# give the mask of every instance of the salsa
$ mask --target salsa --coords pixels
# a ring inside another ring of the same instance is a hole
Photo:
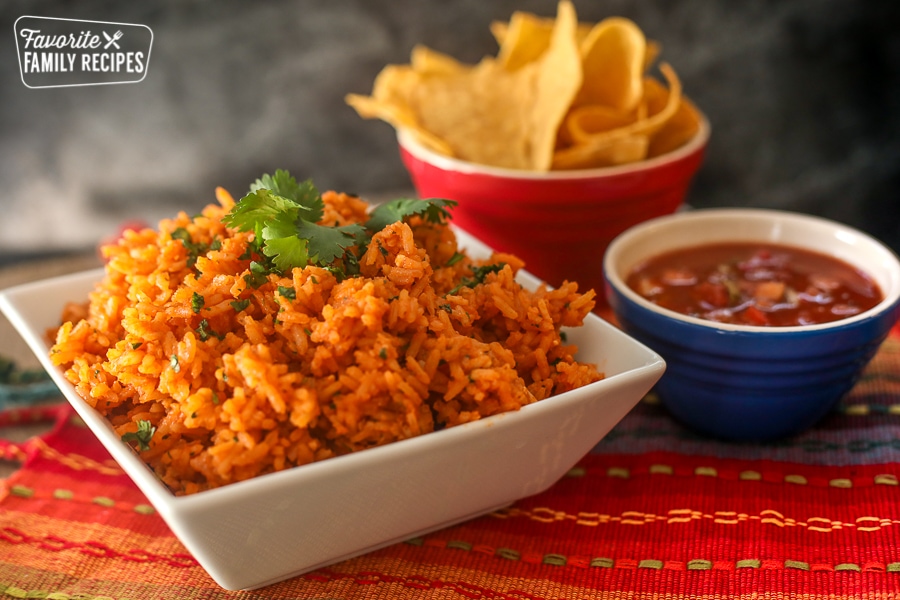
[[[841,260],[817,252],[776,244],[744,243],[718,243],[671,251],[654,257],[637,266],[627,277],[627,285],[643,297],[660,306],[687,315],[718,322],[760,326],[792,326],[825,323],[849,317],[870,309],[884,299],[881,290],[869,276]]]

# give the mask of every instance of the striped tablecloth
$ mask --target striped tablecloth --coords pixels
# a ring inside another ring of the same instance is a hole
[[[271,598],[361,599],[417,598],[506,600],[656,598],[890,598],[900,593],[900,330],[885,342],[861,381],[839,407],[813,429],[796,437],[770,444],[724,443],[695,435],[678,424],[649,396],[552,489],[492,514],[255,591],[229,592],[218,587],[182,546],[144,498],[65,403],[54,402],[0,409],[0,455],[22,467],[0,471],[0,487],[0,598],[30,598],[100,600]],[[0,354],[25,357],[14,337],[0,327]],[[19,278],[70,270],[74,264],[54,263],[48,272],[11,273]],[[40,434],[23,439],[22,431],[34,431],[36,420]]]
[[[773,444],[723,443],[694,435],[672,420],[650,395],[552,489],[492,514],[255,591],[227,592],[217,586],[187,552],[66,404],[49,404],[0,412],[0,427],[38,418],[52,422],[52,431],[19,443],[4,442],[0,447],[7,458],[23,462],[22,468],[0,483],[0,598],[113,599],[411,598],[532,600],[566,598],[744,598],[773,597],[886,598],[900,592],[900,466],[896,463],[900,452],[900,334],[893,334],[883,346],[864,377],[840,407],[808,433]]]

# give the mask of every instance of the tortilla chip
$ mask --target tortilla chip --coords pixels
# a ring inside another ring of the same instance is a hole
[[[465,65],[449,55],[433,50],[423,45],[416,45],[413,49],[411,55],[410,65],[415,72],[423,74],[452,74],[465,70],[470,67]]]
[[[421,77],[408,102],[422,127],[446,142],[452,150],[452,155],[467,161],[508,168],[527,169],[531,167],[528,130],[521,125],[528,121],[536,71],[533,66],[510,73],[494,59],[484,59],[481,63],[468,70]]]
[[[643,95],[643,77],[647,44],[643,33],[635,23],[625,18],[613,17],[603,20],[595,26],[581,45],[584,83],[575,102],[576,106],[591,104],[606,106],[623,113],[633,110]]]
[[[500,47],[496,58],[488,57],[473,66],[420,44],[413,48],[409,65],[387,65],[376,78],[371,96],[348,94],[345,101],[364,118],[379,118],[414,135],[424,145],[440,153],[475,163],[507,168],[542,171],[623,164],[668,152],[686,143],[698,130],[703,116],[682,94],[681,84],[672,68],[663,62],[659,67],[668,82],[668,87],[646,74],[660,53],[660,45],[648,40],[633,21],[613,16],[595,24],[579,22],[571,0],[559,0],[556,18],[548,18],[516,10],[508,22],[495,21],[489,26]]]
[[[586,157],[598,155],[604,157],[608,149],[615,147],[615,142],[638,136],[651,137],[663,127],[678,111],[681,99],[681,83],[674,71],[666,62],[659,66],[669,83],[669,89],[666,95],[666,104],[654,114],[653,107],[649,109],[647,118],[637,120],[626,126],[585,135],[578,143],[567,148],[559,149],[554,153],[552,168],[585,168],[565,166],[575,164],[583,164]],[[638,147],[639,142],[630,142],[626,145],[633,150]]]
[[[556,20],[537,16],[531,13],[516,10],[511,17],[508,23],[496,21],[491,24],[491,31],[500,47],[497,57],[506,69],[515,70],[540,58],[550,46]],[[592,28],[592,24],[580,24],[576,24],[576,43],[580,44]]]
[[[636,134],[624,138],[610,139],[604,144],[586,144],[573,146],[565,151],[554,155],[552,169],[559,170],[585,169],[620,165],[643,160],[647,155],[649,144],[649,136],[641,134]]]
[[[550,45],[537,63],[536,87],[537,92],[530,115],[531,163],[530,168],[537,170],[547,170],[551,166],[559,127],[582,83],[582,70],[580,56],[575,34],[578,22],[574,7],[570,1],[564,0],[559,3],[557,20],[553,30]]]

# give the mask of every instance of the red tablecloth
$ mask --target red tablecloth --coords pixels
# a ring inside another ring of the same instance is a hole
[[[565,598],[743,598],[772,597],[887,598],[900,593],[900,335],[894,334],[883,346],[863,378],[839,408],[808,433],[773,444],[725,443],[694,435],[674,421],[648,397],[552,489],[493,514],[322,569],[267,588],[243,592],[225,592],[207,576],[65,404],[2,414],[0,425],[35,416],[57,419],[52,433],[20,444],[0,444],[3,455],[23,460],[23,467],[0,485],[0,598],[113,599],[411,598],[535,600]]]

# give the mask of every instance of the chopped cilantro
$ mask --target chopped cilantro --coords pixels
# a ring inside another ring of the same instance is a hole
[[[358,275],[360,272],[358,260],[357,256],[351,252],[349,252],[345,255],[346,271],[347,275]]]
[[[144,342],[135,342],[131,344],[132,349],[135,350],[139,348],[143,343]]]
[[[244,276],[244,279],[249,286],[255,289],[258,288],[268,280],[268,269],[262,264],[256,261],[251,261],[249,268],[250,273]]]
[[[170,365],[173,370],[176,374],[180,372],[180,366],[179,361],[177,355],[172,355],[170,358]]]
[[[236,312],[240,312],[244,310],[248,307],[250,303],[250,299],[234,300],[229,303]]]
[[[387,359],[388,356],[386,348],[382,347],[379,352],[379,357],[382,359]]]
[[[492,264],[474,267],[470,267],[478,283],[482,283],[488,274],[500,272],[505,267],[506,263],[499,263],[495,264]]]
[[[206,244],[198,243],[194,243],[190,234],[185,228],[180,227],[172,231],[171,238],[181,241],[188,252],[188,256],[187,263],[188,267],[194,267],[198,257],[207,252],[209,248]]]
[[[205,304],[205,300],[204,296],[196,292],[193,292],[191,303],[192,309],[195,314],[199,313]]]
[[[296,300],[296,293],[294,288],[290,286],[278,286],[277,290],[278,294],[290,300]]]
[[[224,338],[224,335],[219,334],[212,330],[207,319],[200,320],[199,326],[195,329],[201,341],[206,341],[211,337],[215,337],[220,340]]]
[[[170,235],[174,239],[180,240],[186,247],[193,244],[192,239],[189,232],[184,227],[179,227],[172,231]]]
[[[463,253],[455,252],[447,262],[445,266],[451,266],[462,260],[465,256]]]
[[[150,449],[149,443],[156,430],[149,420],[138,420],[137,422],[138,428],[136,432],[130,432],[126,433],[121,436],[122,441],[128,443],[133,442],[137,442],[140,451],[145,451]]]
[[[496,273],[500,271],[505,267],[505,263],[492,264],[480,266],[471,266],[470,269],[473,274],[473,278],[466,277],[462,278],[460,283],[447,294],[449,295],[455,295],[458,291],[464,287],[474,288],[475,286],[483,283],[487,275],[491,273]]]

